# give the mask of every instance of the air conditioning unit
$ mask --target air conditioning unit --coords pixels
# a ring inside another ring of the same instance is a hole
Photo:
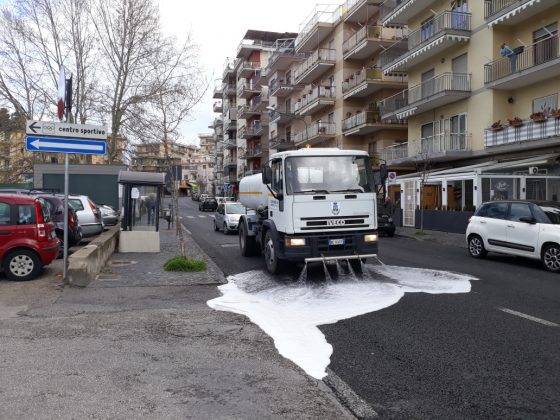
[[[535,175],[539,174],[539,168],[537,167],[529,167],[529,171],[528,169],[529,175]]]

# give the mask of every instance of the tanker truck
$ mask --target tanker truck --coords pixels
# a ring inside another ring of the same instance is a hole
[[[262,173],[244,177],[239,183],[239,200],[247,209],[246,214],[241,216],[239,223],[239,244],[242,256],[264,254],[267,270],[272,274],[277,274],[286,264],[320,262],[326,263],[338,260],[346,260],[358,270],[365,258],[376,257],[378,246],[376,199],[371,160],[367,152],[356,150],[343,150],[336,148],[305,148],[297,150],[274,153],[262,168]]]

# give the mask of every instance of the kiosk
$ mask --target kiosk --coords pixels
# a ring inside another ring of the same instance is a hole
[[[119,242],[119,252],[160,252],[159,217],[165,182],[165,173],[119,171],[118,183],[124,187],[122,208],[123,212]]]

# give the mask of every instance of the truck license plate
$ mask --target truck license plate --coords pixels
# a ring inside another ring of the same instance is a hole
[[[345,240],[343,239],[330,239],[329,241],[329,245],[333,246],[336,245],[343,245],[345,244]]]

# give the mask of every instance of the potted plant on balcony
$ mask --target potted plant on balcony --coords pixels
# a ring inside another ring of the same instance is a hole
[[[504,128],[503,123],[502,125],[501,120],[498,120],[491,125],[490,130],[493,132],[497,132],[503,130]]]
[[[547,118],[544,112],[535,112],[537,113],[532,113],[530,116],[531,120],[535,122],[542,122],[546,121]]]
[[[508,120],[509,125],[515,128],[520,127],[523,125],[523,121],[518,117],[514,117],[514,118]]]

